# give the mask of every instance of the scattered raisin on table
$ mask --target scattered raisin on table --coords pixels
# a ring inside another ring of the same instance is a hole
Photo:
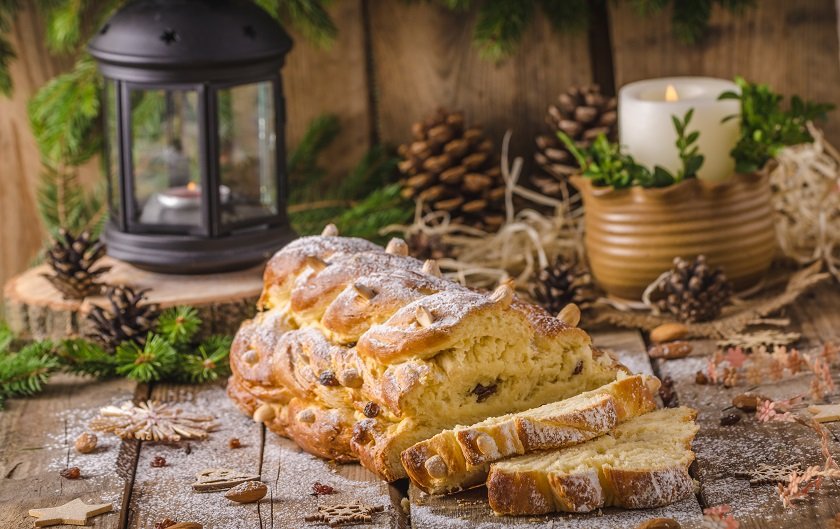
[[[154,468],[159,468],[163,467],[167,465],[167,462],[165,458],[161,456],[155,456],[151,462],[150,461],[150,466]]]
[[[729,413],[721,417],[720,422],[720,426],[730,426],[735,424],[740,421],[740,415],[733,413]]]
[[[312,495],[318,496],[323,495],[334,494],[338,492],[331,486],[327,484],[323,484],[316,481],[312,486]]]
[[[72,480],[79,479],[81,475],[80,468],[78,467],[70,467],[60,471],[60,476],[66,479],[70,479]]]
[[[229,448],[232,449],[237,449],[242,447],[241,441],[237,438],[231,438],[228,443]]]

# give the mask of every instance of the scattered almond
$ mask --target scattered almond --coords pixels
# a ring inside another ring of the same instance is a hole
[[[649,349],[648,353],[651,358],[668,359],[666,360],[683,358],[689,355],[693,349],[692,345],[688,342],[684,341],[676,341],[674,342],[655,345]]]
[[[74,445],[77,452],[84,454],[87,454],[93,452],[97,446],[98,440],[97,436],[95,434],[88,432],[84,432],[77,438]]]
[[[650,338],[653,343],[662,343],[677,340],[684,338],[688,335],[688,329],[683,323],[665,323],[657,327],[650,332]]]
[[[255,502],[263,498],[267,493],[267,487],[265,483],[258,481],[247,481],[230,489],[225,493],[225,497],[233,501],[240,503],[250,503]]]
[[[681,529],[681,525],[675,520],[671,518],[654,518],[645,521],[638,525],[636,529]]]
[[[261,423],[265,423],[270,421],[275,417],[275,412],[272,406],[268,404],[262,404],[254,411],[253,419],[257,422]]]
[[[762,401],[767,400],[772,400],[767,397],[759,394],[747,392],[736,395],[732,400],[732,405],[741,410],[747,412],[755,412]]]

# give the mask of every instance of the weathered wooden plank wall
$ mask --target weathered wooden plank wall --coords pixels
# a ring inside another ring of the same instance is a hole
[[[312,118],[327,112],[339,115],[343,132],[328,152],[324,163],[336,178],[355,164],[374,140],[395,144],[405,140],[411,123],[439,106],[465,109],[471,122],[483,123],[499,141],[506,128],[514,129],[513,151],[530,159],[533,135],[542,126],[545,107],[568,85],[604,78],[601,62],[593,74],[592,55],[599,57],[607,38],[611,39],[614,81],[618,86],[637,79],[669,75],[706,75],[731,77],[737,74],[770,84],[783,93],[840,103],[840,68],[835,1],[831,0],[763,0],[739,16],[715,7],[708,38],[699,46],[685,46],[672,37],[668,12],[654,17],[640,17],[627,2],[608,2],[608,20],[600,20],[593,34],[553,34],[543,16],[529,29],[516,55],[500,64],[487,63],[470,44],[475,18],[471,15],[453,15],[432,3],[385,0],[345,0],[334,3],[330,10],[339,29],[339,38],[329,50],[318,50],[299,36],[284,73],[288,112],[287,143],[291,148],[299,141]],[[45,51],[42,27],[32,8],[26,8],[15,23],[12,37],[20,56],[11,70],[17,89],[12,99],[0,98],[0,283],[25,268],[41,245],[42,233],[36,211],[36,186],[41,163],[26,118],[26,101],[45,81],[70,65],[70,58],[53,58]],[[828,127],[829,139],[840,142],[840,120],[835,117]],[[83,171],[86,183],[99,177],[94,163]]]

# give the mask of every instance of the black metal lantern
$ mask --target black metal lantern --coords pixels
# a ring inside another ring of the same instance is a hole
[[[294,237],[285,212],[286,189],[284,131],[285,117],[280,70],[293,41],[271,16],[249,0],[135,0],[116,12],[87,46],[105,79],[105,127],[110,219],[105,232],[109,255],[149,270],[174,273],[199,273],[229,270],[257,264]]]

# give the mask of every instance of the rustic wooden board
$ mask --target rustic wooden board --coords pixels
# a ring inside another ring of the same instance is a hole
[[[412,485],[409,489],[412,528],[419,529],[444,527],[453,529],[462,528],[503,529],[508,528],[559,527],[571,529],[632,529],[646,519],[660,517],[670,517],[684,523],[699,520],[701,512],[697,499],[692,496],[665,508],[634,511],[610,508],[587,514],[558,514],[546,516],[520,517],[499,517],[493,514],[486,501],[486,489],[482,487],[450,496],[429,496]],[[636,331],[593,332],[593,341],[596,347],[610,351],[634,372],[652,373],[651,368],[641,335]]]
[[[125,490],[130,484],[134,469],[134,444],[121,445],[118,440],[101,436],[97,450],[90,454],[78,454],[73,447],[76,437],[87,429],[87,423],[102,406],[130,399],[134,396],[135,385],[123,379],[103,382],[60,374],[52,379],[43,393],[31,398],[9,400],[5,411],[0,411],[0,528],[30,527],[34,519],[28,516],[28,510],[32,508],[57,506],[78,497],[90,503],[114,502],[115,512],[96,517],[93,526],[100,528],[115,528],[119,526]],[[59,476],[60,470],[77,465],[81,469],[82,479],[70,481]]]
[[[363,0],[344,0],[328,6],[328,10],[339,31],[336,41],[325,50],[307,41],[304,36],[292,33],[296,43],[282,72],[287,114],[286,135],[289,152],[299,143],[313,119],[327,113],[337,115],[342,131],[326,151],[322,159],[323,168],[333,181],[337,181],[359,162],[371,144],[373,125],[368,73]]]
[[[158,274],[138,269],[125,262],[106,257],[101,260],[102,265],[113,268],[102,277],[105,283],[111,285],[128,285],[138,289],[150,289],[146,295],[148,303],[154,303],[164,308],[180,305],[190,305],[197,308],[203,321],[202,334],[234,334],[242,321],[254,314],[256,301],[262,289],[262,265],[245,270],[220,274],[185,275]],[[69,335],[84,334],[87,329],[86,317],[93,305],[108,306],[107,300],[102,296],[90,297],[83,300],[67,300],[41,275],[50,272],[48,265],[41,265],[30,269],[8,281],[4,290],[7,323],[20,338],[63,338]]]
[[[673,379],[680,404],[699,409],[698,424],[702,427],[695,441],[697,477],[701,483],[700,498],[704,506],[730,504],[743,529],[781,529],[825,526],[840,510],[840,487],[831,485],[794,509],[784,510],[773,485],[750,486],[747,480],[736,475],[739,471],[752,469],[759,463],[776,464],[799,463],[817,465],[822,463],[816,433],[801,425],[781,423],[761,424],[750,414],[744,414],[732,409],[725,411],[742,416],[738,424],[726,427],[719,425],[723,410],[730,406],[732,397],[752,387],[741,385],[728,389],[721,386],[695,384],[695,372],[705,369],[706,360],[716,347],[712,341],[695,341],[693,355],[685,359],[660,362],[657,367],[660,373]],[[800,329],[804,334],[804,346],[815,346],[825,340],[836,339],[840,316],[836,309],[839,292],[836,286],[809,295],[789,310],[794,319],[791,329]],[[809,376],[803,375],[776,383],[772,382],[755,387],[755,391],[777,400],[788,398],[798,394],[808,394]],[[831,449],[836,454],[840,444],[834,439]],[[836,435],[840,430],[836,423],[828,426]]]
[[[424,2],[405,3],[388,0],[374,0],[369,3],[373,74],[375,84],[377,125],[380,139],[387,143],[398,144],[410,139],[410,124],[423,118],[440,106],[464,110],[469,123],[483,124],[499,145],[506,129],[513,128],[512,153],[530,159],[535,133],[541,130],[547,106],[572,83],[589,83],[592,78],[586,32],[566,32],[561,35],[551,31],[546,17],[537,16],[534,24],[529,27],[516,54],[498,65],[481,58],[472,43],[474,15],[452,14],[434,3]]]
[[[140,442],[139,458],[129,504],[129,515],[125,527],[133,529],[153,529],[156,523],[166,518],[185,522],[189,521],[201,523],[207,528],[261,527],[260,512],[261,504],[238,504],[225,499],[223,492],[201,493],[194,492],[191,487],[197,473],[207,468],[230,468],[259,475],[262,450],[262,427],[239,412],[226,396],[222,385],[184,385],[158,384],[152,389],[151,398],[158,401],[178,403],[185,411],[214,415],[219,418],[220,428],[203,441],[185,441],[175,444]],[[167,465],[160,468],[151,467],[151,461],[158,456],[165,457]],[[239,438],[243,447],[232,450],[228,445],[230,438]]]
[[[371,506],[383,506],[384,512],[375,514],[371,523],[359,527],[401,529],[408,526],[407,517],[400,504],[401,494],[394,488],[357,464],[337,464],[323,460],[302,451],[292,442],[267,431],[263,459],[263,479],[272,484],[273,508],[270,519],[274,524],[263,526],[278,528],[309,526],[303,518],[317,512],[317,506],[344,503],[360,503]],[[312,495],[312,486],[316,481],[336,488],[336,494],[317,496]],[[315,528],[326,527],[319,524],[311,524]]]
[[[712,12],[708,36],[700,45],[683,45],[673,37],[669,9],[657,16],[638,16],[632,2],[609,2],[611,34],[616,85],[620,86],[629,82],[646,78],[679,75],[700,75],[729,78],[740,75],[752,81],[768,83],[776,90],[787,95],[797,94],[814,100],[840,103],[840,95],[836,88],[840,83],[840,63],[838,59],[838,39],[837,14],[834,0],[762,0],[740,14],[734,14],[716,5]],[[840,142],[840,121],[835,110],[827,126],[828,139],[834,143]]]

